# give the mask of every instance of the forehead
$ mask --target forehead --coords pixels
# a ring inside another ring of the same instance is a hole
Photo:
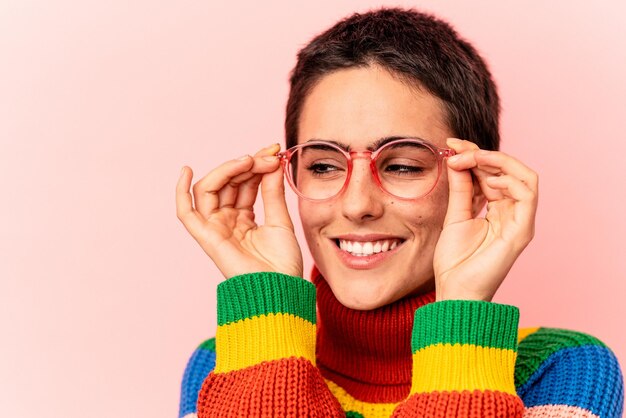
[[[312,89],[306,98],[302,108],[298,130],[298,142],[302,143],[314,139],[335,141],[350,145],[351,149],[365,149],[381,139],[392,136],[420,137],[438,146],[445,146],[445,138],[453,136],[446,123],[445,113],[441,100],[425,91],[402,81],[380,66],[367,67],[339,70],[323,77]]]

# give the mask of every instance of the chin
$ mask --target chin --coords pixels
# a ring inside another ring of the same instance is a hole
[[[346,283],[344,277],[343,283],[334,284],[332,280],[327,280],[330,287],[337,300],[345,307],[356,310],[371,310],[376,309],[394,302],[406,295],[399,290],[389,289],[385,284],[369,283],[366,281],[353,281]]]

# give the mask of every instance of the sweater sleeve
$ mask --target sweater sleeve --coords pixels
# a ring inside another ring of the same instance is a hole
[[[218,285],[217,294],[218,326],[216,336],[216,356],[215,367],[204,381],[198,394],[197,411],[198,417],[283,416],[311,416],[326,417],[345,416],[337,399],[333,396],[315,365],[315,347],[316,329],[315,288],[313,284],[301,278],[275,273],[257,273],[233,277]]]
[[[197,401],[199,392],[203,382],[209,373],[214,369],[216,356],[215,349],[215,337],[204,341],[195,349],[187,363],[182,380],[181,386],[178,418],[197,418]]]
[[[588,334],[564,329],[539,327],[530,329],[520,330],[520,339],[515,376],[517,390],[526,407],[524,418],[542,417],[618,418],[622,416],[624,396],[623,376],[615,354],[600,340]]]
[[[423,417],[432,416],[459,417],[497,417],[518,418],[524,415],[524,404],[516,392],[514,377],[517,348],[517,328],[519,320],[519,310],[513,306],[481,301],[457,300],[446,300],[432,303],[419,308],[415,311],[412,339],[413,366],[410,396],[394,410],[393,417]]]

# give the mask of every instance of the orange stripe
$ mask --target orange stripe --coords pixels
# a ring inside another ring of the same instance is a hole
[[[210,373],[205,380],[199,393],[197,402],[198,418],[213,417],[245,417],[249,416],[262,417],[277,416],[284,417],[291,416],[298,417],[303,416],[336,417],[345,416],[337,399],[331,394],[318,369],[313,366],[310,361],[302,358],[291,357],[286,359],[271,361],[227,373]]]
[[[476,390],[472,392],[466,390],[462,392],[437,392],[418,394],[412,396],[395,410],[392,417],[414,418],[429,416],[435,417],[461,416],[468,417],[483,417],[488,418],[499,416],[504,416],[512,418],[522,418],[524,411],[524,407],[520,398],[514,395],[496,391],[480,391]]]

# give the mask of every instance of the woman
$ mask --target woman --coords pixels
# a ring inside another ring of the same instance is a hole
[[[352,15],[316,37],[300,51],[293,73],[285,120],[287,151],[280,152],[278,143],[220,166],[193,185],[193,201],[190,192],[192,171],[184,167],[177,186],[177,216],[226,277],[218,287],[218,328],[216,338],[204,342],[190,359],[183,381],[180,416],[348,416],[355,417],[489,416],[554,416],[621,417],[623,389],[620,369],[612,352],[594,337],[572,331],[544,328],[518,329],[518,308],[490,301],[516,259],[533,237],[538,191],[537,174],[513,157],[499,151],[499,98],[489,71],[478,53],[445,22],[417,11],[393,8]],[[311,283],[303,279],[302,257],[284,199],[284,174],[299,198],[299,211],[306,239],[315,263]],[[260,186],[266,216],[264,225],[255,224],[253,206]],[[486,218],[477,217],[486,204]]]

